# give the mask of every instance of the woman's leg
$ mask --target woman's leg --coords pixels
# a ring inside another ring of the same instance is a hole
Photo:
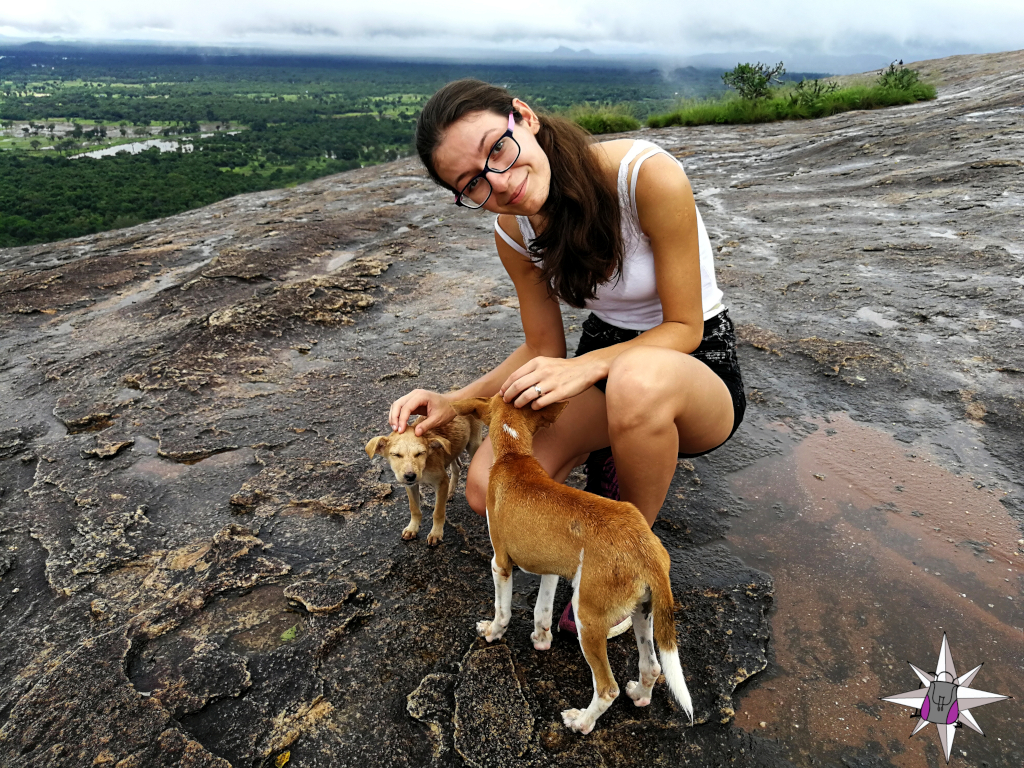
[[[571,400],[555,424],[536,433],[534,440],[534,454],[548,474],[560,482],[592,451],[611,445],[616,465],[621,498],[636,505],[651,526],[658,515],[676,468],[678,452],[697,453],[716,447],[728,438],[733,424],[733,407],[730,392],[719,376],[701,362],[686,354],[659,347],[644,346],[631,348],[619,355],[610,366],[606,395],[593,387]],[[489,438],[480,445],[467,474],[467,501],[479,515],[485,512],[487,482],[493,455]]]
[[[636,505],[652,526],[660,510],[676,468],[678,452],[699,453],[718,446],[728,438],[733,424],[733,406],[730,393],[723,380],[702,362],[688,355],[661,347],[644,346],[627,349],[613,361],[609,371],[607,394],[608,431],[616,467],[621,498]]]

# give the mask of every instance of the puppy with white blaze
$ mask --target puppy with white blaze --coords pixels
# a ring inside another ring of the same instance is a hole
[[[593,674],[594,692],[588,708],[562,711],[564,725],[586,735],[620,693],[606,656],[608,629],[630,613],[639,652],[639,680],[627,683],[626,692],[637,707],[650,704],[653,686],[663,671],[671,693],[693,723],[693,708],[678,654],[674,616],[676,605],[671,591],[669,554],[634,505],[600,497],[553,481],[532,455],[533,434],[556,420],[565,403],[556,403],[540,409],[517,408],[497,395],[493,398],[475,398],[452,403],[458,414],[474,414],[489,425],[494,454],[487,494],[487,522],[494,555],[490,565],[495,585],[495,618],[477,623],[477,632],[490,643],[502,637],[511,619],[512,565],[542,576],[534,617],[533,643],[536,650],[550,649],[553,601],[558,577],[572,581],[572,602],[581,648]],[[660,652],[661,664],[655,651],[656,642]]]

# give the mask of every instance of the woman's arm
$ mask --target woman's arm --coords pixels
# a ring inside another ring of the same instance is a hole
[[[689,354],[700,345],[703,335],[703,313],[697,216],[692,190],[685,173],[672,157],[659,153],[644,162],[637,180],[636,200],[641,229],[649,238],[654,256],[656,282],[663,312],[663,322],[629,341],[606,347],[566,361],[533,359],[506,379],[500,390],[508,401],[514,398],[517,406],[532,402],[538,408],[576,395],[606,376],[612,361],[628,347],[648,345],[665,347]],[[534,398],[529,391],[534,386],[539,386],[545,394]]]
[[[520,307],[520,314],[526,341],[495,368],[459,390],[443,394],[422,390],[415,390],[392,403],[389,415],[389,422],[393,430],[403,432],[411,415],[422,414],[427,417],[416,426],[417,435],[448,422],[456,415],[448,404],[457,400],[475,397],[489,397],[495,394],[511,373],[537,357],[565,357],[566,345],[560,310],[557,300],[550,296],[546,284],[538,280],[540,271],[529,258],[517,252],[495,233],[495,240],[498,254],[515,287]],[[499,225],[522,246],[521,238],[513,216],[502,215]]]
[[[566,345],[559,303],[549,295],[547,285],[539,280],[540,270],[529,258],[514,250],[495,232],[495,240],[499,258],[513,282],[519,303],[519,311],[526,341],[497,367],[467,386],[446,396],[450,401],[479,396],[490,397],[496,393],[509,374],[530,360],[539,356],[565,358]],[[519,244],[523,245],[514,216],[502,215],[499,219],[499,226]]]
[[[663,322],[632,340],[584,355],[611,361],[628,346],[651,345],[666,347],[689,354],[700,345],[703,335],[703,309],[696,205],[689,181],[684,171],[672,157],[659,153],[647,159],[641,167],[636,186],[636,203],[642,232],[649,238],[654,257],[656,282],[663,313]]]

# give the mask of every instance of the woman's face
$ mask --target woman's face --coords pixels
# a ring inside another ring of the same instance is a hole
[[[513,166],[503,173],[487,172],[486,177],[494,190],[482,208],[491,212],[524,215],[535,215],[547,200],[550,181],[550,166],[547,157],[535,139],[540,127],[538,116],[524,103],[514,99],[513,106],[522,114],[522,120],[514,125],[513,136],[522,151]],[[491,148],[508,128],[508,118],[490,111],[469,112],[448,128],[433,155],[435,169],[440,177],[455,189],[460,190],[474,176],[483,170]]]

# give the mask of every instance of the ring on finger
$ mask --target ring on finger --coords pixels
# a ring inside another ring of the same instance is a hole
[[[543,392],[539,386],[535,385],[531,388],[537,391],[538,397],[543,396]]]

